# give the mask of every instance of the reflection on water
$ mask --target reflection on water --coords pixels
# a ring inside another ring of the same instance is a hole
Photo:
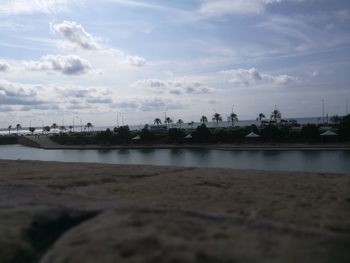
[[[350,172],[350,151],[230,151],[208,150],[190,149],[192,150],[178,149],[172,149],[114,150],[46,150],[26,147],[18,145],[12,145],[8,146],[0,146],[0,159],[14,159],[35,160],[54,161],[77,162],[93,162],[119,164],[169,165],[207,167],[216,167],[240,169],[279,170],[302,171],[331,172]]]

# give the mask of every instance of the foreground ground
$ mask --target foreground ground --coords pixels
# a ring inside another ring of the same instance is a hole
[[[214,262],[350,262],[350,174],[341,174],[241,171],[222,169],[205,169],[193,168],[83,164],[23,161],[0,161],[0,263],[17,262],[63,262]]]

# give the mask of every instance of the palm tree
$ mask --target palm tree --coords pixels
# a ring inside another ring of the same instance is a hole
[[[200,120],[200,122],[204,123],[203,124],[208,122],[208,121],[207,117],[203,115]]]
[[[71,125],[67,128],[69,128],[70,132],[72,132],[73,126]]]
[[[173,122],[173,121],[170,117],[166,117],[166,120],[165,118],[164,123],[168,124],[166,125],[169,126],[169,124]]]
[[[29,130],[31,132],[32,136],[33,134],[36,129],[34,127],[30,127]]]
[[[265,117],[266,116],[262,113],[259,113],[259,114],[256,120],[260,122],[261,125],[262,121]]]
[[[282,116],[279,110],[275,109],[271,114],[270,118],[272,119],[270,120],[274,120],[277,124],[277,121],[281,119],[282,117]]]
[[[177,124],[180,126],[180,130],[183,123],[184,123],[182,119],[179,119],[177,122]]]
[[[261,122],[263,118],[264,119],[266,117],[263,113],[259,113],[258,118],[257,116],[257,120]]]
[[[12,125],[9,125],[8,127],[9,135],[11,133]]]
[[[163,123],[162,122],[159,118],[157,118],[154,120],[154,124],[158,125],[157,126]]]
[[[49,133],[51,128],[49,127],[51,126],[47,126],[43,127],[43,132],[45,132]]]
[[[238,122],[238,119],[237,114],[236,114],[232,112],[228,117],[229,118],[227,118],[229,122],[230,120],[233,128],[235,122]]]
[[[56,123],[53,123],[51,127],[51,129],[52,127],[55,132],[58,127]]]
[[[20,128],[21,130],[21,125],[20,124],[16,124],[16,127],[17,133],[18,135]]]
[[[88,128],[88,133],[90,129],[91,128],[93,127],[92,123],[88,122],[86,125],[87,130]]]
[[[191,128],[192,129],[193,129],[194,121],[189,122],[188,124]]]
[[[213,116],[212,120],[215,121],[216,121],[216,124],[218,128],[218,126],[219,121],[222,121],[222,118],[220,114],[219,113],[215,113]]]

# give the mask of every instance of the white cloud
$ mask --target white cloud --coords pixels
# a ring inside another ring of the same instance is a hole
[[[205,15],[214,15],[212,16],[221,15],[225,15],[241,13],[241,14],[248,13],[261,13],[265,10],[265,6],[269,4],[281,2],[284,0],[214,0],[216,1],[210,0],[203,0],[200,8],[199,12]]]
[[[2,105],[8,105],[11,109],[15,109],[19,110],[21,108],[17,108],[25,106],[29,107],[37,105],[43,105],[47,103],[47,102],[38,96],[37,88],[32,86],[16,84],[2,79],[0,79],[0,100]]]
[[[134,86],[141,86],[155,88],[165,88],[167,85],[168,84],[164,81],[156,79],[147,79],[145,80],[141,80],[134,83]]]
[[[13,15],[30,14],[34,14],[41,13],[48,14],[60,11],[66,8],[69,1],[67,0],[12,0],[10,1],[3,1],[0,4],[0,15]]]
[[[152,111],[161,111],[165,109],[174,110],[178,109],[182,109],[186,106],[185,105],[179,101],[168,98],[121,98],[113,105],[116,107],[121,108],[125,110],[132,111],[147,111],[145,112]]]
[[[140,87],[149,88],[153,90],[154,92],[159,93],[167,92],[174,95],[190,94],[197,95],[212,93],[215,91],[214,89],[207,87],[204,83],[196,81],[178,80],[180,81],[174,80],[169,80],[165,81],[156,79],[147,79],[145,80],[141,80],[134,83],[133,86]]]
[[[235,69],[223,71],[219,72],[226,76],[229,83],[239,86],[244,86],[244,87],[268,84],[285,85],[292,82],[296,81],[296,77],[291,76],[287,75],[273,75],[261,73],[255,68],[249,69]]]
[[[60,49],[72,51],[78,47],[87,50],[92,50],[96,51],[94,54],[95,56],[100,55],[107,55],[111,58],[116,59],[120,61],[125,65],[136,67],[142,67],[146,65],[146,61],[145,58],[138,56],[126,54],[118,49],[106,47],[101,47],[97,38],[92,35],[85,30],[83,26],[73,21],[63,21],[62,23],[56,24],[50,24],[50,27],[53,32],[60,35],[64,37],[66,41],[64,42],[58,42],[57,45]]]
[[[10,70],[11,66],[5,61],[0,60],[0,72],[5,72]]]
[[[85,30],[82,25],[75,23],[77,22],[65,21],[61,22],[63,23],[56,24],[52,24],[50,25],[52,32],[59,34],[62,36],[68,41],[84,49],[89,50],[96,50],[100,49],[97,39],[87,32]]]
[[[92,69],[90,63],[86,60],[74,55],[63,56],[59,55],[47,55],[42,58],[38,61],[25,61],[24,64],[25,69],[35,71],[49,71],[58,72],[65,75],[77,75],[86,73]]]
[[[144,58],[137,56],[132,56],[128,55],[127,57],[126,55],[126,64],[132,66],[137,67],[141,67],[145,65],[146,64],[146,60]]]

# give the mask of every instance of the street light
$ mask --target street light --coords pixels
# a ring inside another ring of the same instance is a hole
[[[74,116],[73,119],[73,133],[74,131],[74,121],[76,117],[79,121],[80,120],[81,131],[81,133],[83,129],[82,126],[82,119],[80,117],[76,116]]]
[[[325,122],[325,103],[323,98],[322,101],[322,113],[323,111],[322,115],[323,121],[323,125]]]

